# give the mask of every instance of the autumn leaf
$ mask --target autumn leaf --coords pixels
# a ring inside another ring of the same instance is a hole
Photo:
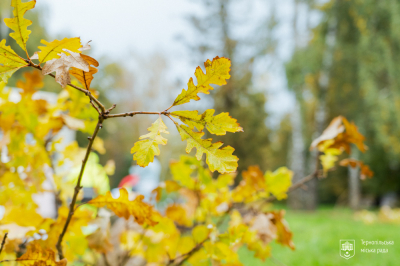
[[[17,55],[17,53],[12,50],[10,46],[6,46],[6,40],[2,40],[0,43],[0,81],[7,83],[8,79],[12,76],[12,74],[21,68],[28,66],[28,64],[24,59]]]
[[[81,54],[81,57],[90,65],[89,68],[89,72],[85,72],[84,70],[78,68],[72,67],[70,71],[69,71],[71,75],[78,79],[79,82],[88,90],[90,89],[90,85],[93,79],[93,75],[97,73],[99,69],[95,68],[96,67],[100,66],[99,65],[98,61],[91,57],[83,54]],[[94,66],[93,68],[92,65]]]
[[[175,106],[190,102],[191,99],[197,101],[201,98],[196,94],[200,93],[209,94],[209,90],[213,90],[213,87],[209,84],[222,85],[226,84],[226,79],[229,79],[230,77],[229,73],[231,64],[230,60],[224,57],[220,58],[218,56],[213,59],[213,61],[207,60],[204,64],[206,71],[206,73],[199,67],[196,68],[195,75],[197,79],[197,84],[195,86],[192,78],[189,79],[188,86],[187,90],[183,89],[182,91],[174,101],[173,106]]]
[[[364,164],[363,162],[359,160],[351,159],[348,158],[346,159],[341,160],[339,164],[342,166],[349,166],[353,168],[356,168],[358,165],[360,168],[360,179],[364,180],[365,179],[368,177],[371,178],[373,177],[374,173],[369,167],[369,166]]]
[[[43,79],[43,75],[38,71],[34,71],[32,72],[25,72],[24,75],[26,81],[24,82],[20,80],[17,82],[16,86],[24,90],[24,93],[31,94],[32,94],[37,91],[38,88],[42,88],[44,86]]]
[[[232,196],[233,200],[237,202],[243,202],[241,201],[249,202],[254,200],[257,193],[262,192],[266,190],[266,183],[265,178],[261,170],[258,166],[249,166],[248,169],[243,171],[242,174],[243,179],[239,184],[233,191]]]
[[[365,138],[358,130],[357,126],[352,122],[350,123],[344,116],[339,116],[334,118],[328,127],[324,131],[321,136],[315,139],[312,143],[310,149],[315,149],[317,146],[320,151],[324,152],[324,149],[333,148],[344,150],[349,154],[351,149],[350,145],[351,143],[355,144],[360,151],[365,152],[368,147],[363,143]],[[325,144],[329,141],[330,145]]]
[[[200,138],[204,135],[204,132],[195,132],[191,130],[188,126],[175,123],[176,126],[181,136],[182,141],[188,140],[187,141],[186,153],[190,153],[193,148],[197,148],[196,156],[197,160],[201,160],[203,154],[206,153],[206,162],[212,172],[216,170],[221,173],[228,173],[236,171],[238,165],[237,161],[240,159],[232,154],[235,149],[230,146],[226,146],[220,149],[223,144],[224,143],[220,142],[212,143],[212,139],[204,139]]]
[[[188,214],[187,214],[185,209],[182,206],[175,204],[168,206],[166,210],[166,216],[177,223],[177,224],[188,227],[192,226],[192,221],[188,218]]]
[[[127,189],[123,188],[119,190],[120,194],[120,197],[116,199],[113,198],[111,192],[107,192],[106,195],[101,195],[90,201],[87,203],[94,206],[99,207],[106,207],[113,211],[117,216],[122,217],[129,219],[130,215],[134,217],[137,223],[142,224],[146,223],[152,226],[157,224],[153,216],[154,215],[152,207],[146,203],[143,202],[144,196],[140,195],[135,198],[135,200],[131,201],[129,199]]]
[[[343,118],[342,116],[338,116],[332,120],[328,127],[323,131],[322,135],[312,141],[310,149],[314,149],[322,142],[328,140],[333,139],[339,135],[340,133],[344,132],[345,128],[343,124],[342,125]]]
[[[40,63],[43,63],[49,61],[53,59],[58,59],[60,58],[60,54],[64,54],[68,55],[68,53],[63,49],[66,49],[72,52],[78,53],[82,53],[80,49],[82,48],[81,42],[79,37],[74,37],[76,38],[64,38],[63,40],[59,41],[60,40],[55,40],[52,42],[48,42],[44,40],[41,40],[42,45],[43,44],[47,46],[40,46],[38,47],[41,51],[37,53],[38,58],[32,57],[32,59],[38,59]]]
[[[278,200],[281,200],[287,198],[287,192],[292,183],[293,172],[288,169],[285,167],[281,167],[274,171],[275,172],[268,171],[265,173],[265,177],[267,190],[268,191],[274,195]]]
[[[360,151],[364,153],[367,149],[366,145],[362,142],[366,139],[365,138],[358,130],[357,126],[352,122],[350,123],[347,119],[343,117],[343,123],[346,129],[345,133],[344,134],[344,138],[349,142],[355,144]],[[350,153],[350,148],[346,148],[347,153]]]
[[[26,42],[28,41],[31,31],[26,28],[31,25],[33,22],[23,17],[26,12],[34,8],[37,0],[30,1],[25,3],[20,0],[12,0],[10,5],[14,8],[13,12],[14,18],[5,18],[4,21],[7,26],[14,31],[9,35],[14,39],[15,39],[18,44],[23,50],[27,52],[26,46]]]
[[[195,126],[200,132],[206,127],[209,132],[213,134],[220,135],[224,135],[228,132],[236,132],[243,131],[242,127],[237,123],[237,120],[229,116],[229,113],[221,113],[213,117],[215,110],[213,109],[207,109],[202,115],[198,115],[198,111],[175,111],[171,113],[171,115],[180,119],[184,123],[189,126],[193,130]]]
[[[27,252],[17,259],[15,260],[17,261],[23,265],[28,266],[37,266],[41,265],[46,266],[66,266],[67,264],[67,260],[63,259],[57,262],[55,256],[55,252],[50,249],[42,249],[40,245],[37,243],[29,245],[28,246]]]
[[[69,68],[74,67],[80,69],[86,72],[89,72],[89,64],[81,57],[79,53],[76,53],[65,49],[63,49],[71,55],[67,56],[64,52],[59,54],[61,58],[57,59],[53,59],[47,62],[44,66],[42,70],[42,75],[47,75],[53,72],[56,72],[56,78],[55,76],[56,81],[64,88],[72,81],[69,74]]]
[[[273,221],[277,229],[277,237],[276,241],[281,244],[289,247],[293,250],[295,250],[295,247],[293,242],[292,239],[293,234],[289,229],[287,221],[284,219],[285,211],[286,210],[282,210],[278,211],[274,211],[270,212],[274,215],[274,219]]]
[[[154,156],[159,155],[160,151],[158,146],[159,144],[163,145],[167,145],[167,140],[160,134],[162,133],[169,134],[166,126],[160,116],[152,125],[152,126],[148,128],[149,133],[145,135],[140,136],[140,141],[136,142],[132,148],[130,153],[134,154],[133,159],[136,160],[138,165],[144,167],[154,160]]]

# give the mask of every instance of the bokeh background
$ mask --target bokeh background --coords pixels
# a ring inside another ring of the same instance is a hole
[[[336,0],[328,1],[306,0],[173,0],[125,1],[72,0],[64,1],[39,0],[34,11],[26,16],[34,22],[30,29],[37,34],[31,36],[28,49],[33,52],[42,38],[48,41],[58,38],[80,36],[83,42],[93,40],[90,54],[100,62],[99,73],[95,75],[92,87],[98,90],[102,101],[117,104],[116,112],[125,110],[160,111],[166,109],[186,84],[197,66],[218,55],[232,59],[232,77],[226,85],[202,97],[202,101],[184,107],[202,110],[213,107],[218,112],[229,112],[244,127],[244,132],[224,136],[219,139],[236,149],[235,153],[239,158],[239,181],[241,171],[251,165],[259,165],[262,170],[272,170],[285,165],[295,172],[295,181],[314,171],[316,155],[309,151],[311,140],[318,136],[334,117],[342,115],[355,123],[366,137],[367,153],[353,153],[352,158],[363,160],[376,173],[372,179],[360,181],[358,171],[341,167],[328,174],[327,178],[310,182],[303,188],[288,195],[289,199],[280,206],[289,209],[288,221],[292,225],[298,250],[293,253],[284,249],[265,265],[337,265],[338,240],[342,238],[393,240],[400,240],[397,226],[377,219],[383,215],[378,209],[383,206],[396,207],[400,188],[400,2],[393,0]],[[100,163],[104,164],[111,159],[115,160],[116,167],[114,175],[110,176],[110,187],[116,187],[134,163],[129,150],[155,119],[145,116],[137,116],[130,119],[111,119],[100,135],[104,140],[107,153],[100,155]],[[164,180],[169,178],[168,163],[185,152],[177,132],[170,130],[169,145],[161,148],[159,179]],[[9,17],[12,11],[7,1],[0,1],[0,19]],[[376,259],[376,254],[364,254],[354,258],[354,262],[367,264]],[[55,91],[60,89],[50,77],[45,78],[45,91]],[[373,218],[368,219],[349,210],[369,209]],[[0,27],[0,39],[9,39],[8,32],[3,22]],[[391,265],[389,257],[397,254],[396,247],[381,257]],[[12,87],[21,76],[22,71],[9,80]],[[84,147],[86,135],[77,134],[77,139]],[[308,264],[295,264],[297,258],[303,258]],[[396,216],[388,221],[396,224],[400,219]],[[169,121],[164,121],[170,129],[174,128]],[[254,266],[259,262],[248,262]]]

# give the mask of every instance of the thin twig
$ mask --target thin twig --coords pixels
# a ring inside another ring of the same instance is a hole
[[[173,265],[175,262],[180,261],[174,266],[180,266],[186,261],[196,252],[203,246],[205,242],[209,240],[209,237],[208,237],[199,243],[193,248],[188,252],[177,257],[173,259],[170,259],[167,265]],[[180,260],[181,259],[183,260]]]
[[[0,249],[0,255],[4,247],[8,233],[9,232],[6,232],[3,238]]]
[[[140,114],[155,114],[160,115],[160,114],[168,116],[171,113],[166,111],[160,112],[154,112],[136,111],[131,111],[133,112],[129,112],[117,114],[108,114],[104,115],[105,120],[106,119],[108,118],[123,117],[132,116]]]
[[[88,137],[89,141],[84,159],[83,160],[81,168],[76,185],[74,192],[74,193],[70,206],[68,216],[61,234],[60,233],[56,247],[58,251],[59,258],[62,259],[64,258],[62,247],[62,241],[65,234],[68,228],[70,222],[74,213],[74,209],[77,199],[78,194],[82,187],[81,186],[81,182],[82,178],[88,158],[89,157],[94,140],[102,126],[103,118],[100,114],[99,119],[93,134],[92,137]]]

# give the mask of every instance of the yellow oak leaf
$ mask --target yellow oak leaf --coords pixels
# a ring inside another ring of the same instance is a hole
[[[136,142],[132,148],[130,153],[134,154],[132,159],[136,160],[139,166],[145,167],[151,162],[153,162],[155,156],[161,154],[158,146],[159,144],[163,145],[167,145],[167,140],[160,134],[162,133],[169,134],[166,126],[160,116],[147,130],[151,132],[138,138],[142,141]]]
[[[274,171],[275,172],[267,171],[265,174],[265,178],[266,182],[267,190],[268,191],[272,194],[279,200],[281,200],[287,198],[287,194],[286,194],[292,182],[293,172],[288,169],[285,167],[281,167]]]
[[[216,169],[221,174],[228,173],[236,171],[238,165],[237,161],[239,160],[237,156],[232,155],[234,148],[229,146],[219,149],[224,144],[221,142],[212,143],[212,139],[204,139],[200,138],[204,135],[204,132],[195,132],[191,130],[188,126],[175,123],[176,126],[181,136],[182,141],[188,140],[187,141],[186,153],[190,153],[193,148],[197,148],[196,156],[197,160],[201,160],[204,153],[207,155],[206,162],[213,173]]]
[[[243,171],[242,174],[243,179],[239,184],[233,191],[232,196],[235,202],[240,202],[244,201],[249,202],[255,200],[258,192],[262,192],[266,190],[266,181],[264,176],[262,172],[258,166],[249,166],[247,170]]]
[[[189,227],[192,226],[192,221],[189,219],[185,209],[182,206],[175,204],[168,206],[166,210],[166,216],[180,225]]]
[[[8,80],[12,75],[15,72],[19,69],[27,66],[28,64],[24,59],[19,56],[18,56],[16,52],[12,50],[10,46],[6,46],[6,40],[2,40],[0,43],[0,81],[7,83]]]
[[[27,249],[27,252],[17,259],[15,260],[17,261],[21,264],[27,266],[37,266],[41,265],[46,266],[66,266],[67,264],[67,260],[63,259],[57,262],[55,256],[55,252],[50,249],[42,249],[42,248],[38,243],[34,243],[34,244],[29,245]]]
[[[70,51],[77,53],[81,53],[80,47],[81,48],[82,47],[81,42],[79,37],[74,37],[76,38],[65,38],[61,41],[57,40],[51,41],[53,42],[48,42],[44,40],[41,40],[42,45],[43,44],[47,46],[41,46],[37,47],[41,50],[38,54],[38,58],[31,58],[35,59],[39,59],[39,63],[43,63],[53,59],[57,59],[60,58],[60,53],[63,53],[68,55],[68,52],[67,52],[62,49],[67,49]]]
[[[93,75],[97,73],[99,69],[95,68],[96,67],[100,66],[99,65],[98,61],[91,57],[83,54],[81,54],[81,57],[90,65],[89,68],[89,72],[85,72],[84,70],[78,68],[72,67],[70,71],[69,71],[71,75],[78,79],[78,80],[86,89],[90,89],[90,85],[93,79]],[[93,68],[92,65],[94,66]]]
[[[26,28],[31,25],[33,22],[23,17],[26,12],[34,8],[37,0],[30,1],[25,3],[20,0],[12,0],[10,5],[14,8],[13,12],[14,18],[8,18],[4,19],[5,23],[10,29],[15,30],[10,35],[24,51],[27,51],[26,46],[26,42],[28,41],[31,31]]]
[[[220,135],[224,135],[228,132],[236,132],[243,131],[242,127],[237,123],[237,120],[229,116],[229,113],[221,113],[213,117],[215,110],[213,109],[207,109],[202,115],[198,115],[198,111],[175,111],[171,113],[171,115],[179,118],[182,122],[186,124],[192,129],[195,127],[201,132],[205,126],[209,132],[213,134]]]
[[[119,190],[120,193],[120,197],[116,199],[113,198],[111,192],[107,192],[106,195],[101,195],[90,201],[87,203],[100,208],[105,206],[114,212],[118,216],[127,219],[131,216],[135,218],[137,223],[142,224],[146,223],[152,226],[158,224],[154,219],[154,212],[151,206],[144,202],[143,203],[144,196],[140,195],[135,198],[135,200],[131,201],[129,199],[127,189],[123,188]]]
[[[204,225],[197,225],[197,226],[193,228],[192,233],[193,238],[197,244],[203,241],[208,238],[208,237],[210,233],[210,229],[206,228],[208,227]]]
[[[213,59],[213,61],[207,60],[204,64],[206,71],[206,73],[199,67],[196,68],[195,75],[197,79],[197,84],[195,86],[192,78],[189,79],[188,86],[187,90],[183,89],[181,93],[178,95],[173,104],[175,106],[190,102],[191,99],[197,101],[201,98],[196,94],[200,93],[209,94],[209,91],[214,89],[210,84],[221,85],[219,86],[226,84],[226,79],[229,79],[230,77],[229,73],[231,64],[230,60],[224,57],[220,58],[218,56]]]
[[[181,187],[177,182],[171,180],[167,180],[163,183],[165,184],[165,188],[168,194],[169,193],[170,193],[178,191]]]
[[[343,152],[339,149],[335,148],[329,148],[324,150],[324,154],[322,155],[320,155],[320,159],[323,169],[325,173],[329,170],[335,166],[335,163],[338,159],[338,155],[339,155]]]

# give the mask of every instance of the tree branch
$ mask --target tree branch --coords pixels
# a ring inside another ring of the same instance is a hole
[[[99,119],[93,134],[92,137],[88,137],[89,141],[84,159],[83,159],[81,168],[75,188],[73,197],[70,206],[68,216],[61,234],[60,235],[56,246],[60,260],[64,258],[62,247],[62,241],[65,234],[67,230],[71,220],[74,213],[74,209],[77,199],[77,197],[82,187],[81,186],[81,182],[82,178],[91,150],[94,140],[96,137],[99,131],[102,127],[102,123],[104,119],[102,115],[99,115]]]
[[[136,111],[131,111],[133,112],[129,112],[117,114],[107,114],[103,117],[106,119],[108,118],[123,117],[132,116],[140,114],[155,114],[160,115],[160,114],[168,116],[171,113],[166,111],[160,112],[154,112]]]
[[[1,254],[5,244],[8,233],[6,232],[3,238],[0,249],[0,254]]]
[[[209,237],[208,237],[196,245],[193,249],[188,252],[177,257],[173,259],[170,259],[167,265],[167,266],[172,265],[179,266],[183,265],[184,262],[188,260],[191,256],[201,248],[205,242],[209,240]],[[178,264],[174,264],[176,261],[177,263]],[[177,262],[178,260],[180,262]],[[180,260],[181,259],[183,260]]]

